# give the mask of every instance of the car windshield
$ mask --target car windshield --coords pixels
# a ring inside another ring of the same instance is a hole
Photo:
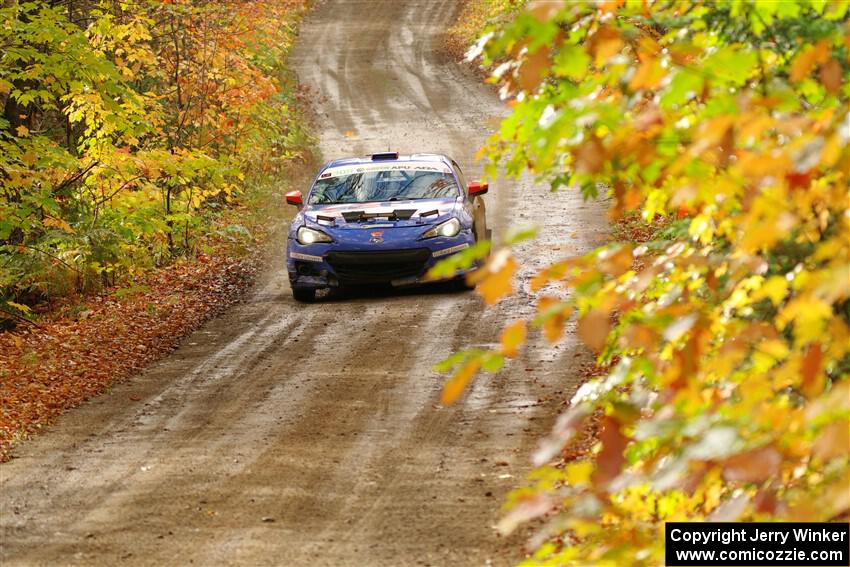
[[[452,174],[440,171],[412,169],[392,169],[356,172],[319,179],[310,194],[310,204],[323,204],[352,203],[456,197],[460,192]]]

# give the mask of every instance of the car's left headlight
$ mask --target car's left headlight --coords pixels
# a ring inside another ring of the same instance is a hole
[[[303,245],[307,245],[322,242],[332,242],[331,237],[324,232],[310,228],[306,226],[303,226],[298,229],[296,236],[299,243]]]
[[[438,236],[449,237],[456,236],[460,231],[460,224],[459,220],[455,218],[452,218],[430,229],[422,235],[422,239],[436,237]]]

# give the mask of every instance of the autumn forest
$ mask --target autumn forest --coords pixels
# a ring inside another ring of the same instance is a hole
[[[468,565],[664,565],[668,522],[849,522],[850,506],[850,0],[461,0],[7,0],[0,5],[0,518],[0,562],[11,565],[86,564]],[[294,302],[284,264],[287,191],[307,192],[319,160],[388,151],[450,153],[470,178],[490,182],[485,200],[494,238],[459,248],[426,273],[429,285],[408,289],[331,290],[317,302]],[[430,281],[453,277],[467,269],[464,291]]]

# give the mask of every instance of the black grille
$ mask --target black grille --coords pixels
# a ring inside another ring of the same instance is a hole
[[[341,282],[352,284],[362,284],[386,282],[396,279],[420,275],[430,255],[430,249],[418,249],[393,251],[355,252],[328,252],[327,259]]]

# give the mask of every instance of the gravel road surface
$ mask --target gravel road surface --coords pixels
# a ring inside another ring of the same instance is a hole
[[[247,300],[195,332],[170,356],[60,419],[48,432],[16,449],[16,458],[0,467],[0,563],[5,567],[28,565],[274,565],[303,566],[508,565],[520,558],[523,534],[501,539],[493,531],[504,496],[529,469],[535,442],[552,424],[561,402],[573,393],[579,361],[588,359],[571,334],[558,347],[535,347],[497,376],[480,378],[456,406],[441,409],[438,402],[443,379],[430,368],[459,347],[493,344],[504,322],[528,313],[523,294],[486,310],[475,294],[433,289],[337,296],[309,306],[293,302],[283,266],[282,255]],[[317,110],[322,152],[326,158],[385,150],[445,152],[457,159],[470,179],[481,173],[473,155],[508,109],[474,74],[439,54],[441,34],[456,18],[457,1],[342,0],[322,2],[304,24],[293,58],[300,80],[321,94]],[[520,279],[552,258],[587,250],[605,237],[603,207],[584,203],[575,192],[553,194],[525,180],[493,182],[487,201],[490,224],[497,236],[512,224],[538,224],[542,235],[522,248],[526,261]]]

